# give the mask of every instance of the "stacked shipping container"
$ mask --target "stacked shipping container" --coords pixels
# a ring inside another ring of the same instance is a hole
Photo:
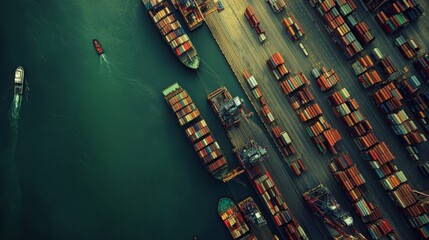
[[[376,16],[376,19],[387,35],[395,32],[407,24],[416,20],[423,14],[423,10],[421,9],[420,5],[413,0],[394,0],[389,2],[386,6],[385,4],[383,11],[379,12]]]
[[[291,36],[292,40],[296,41],[303,38],[304,36],[304,31],[303,31],[301,26],[298,23],[294,17],[294,16],[291,15],[290,17],[285,17],[283,20],[283,25],[285,26],[286,30],[289,34]]]
[[[267,123],[273,123],[275,119],[265,99],[262,94],[262,93],[258,87],[258,83],[255,77],[247,70],[243,71],[243,76],[246,80],[251,90],[258,93],[255,96],[256,99],[259,99],[261,106],[261,111],[264,116]],[[294,146],[292,145],[292,141],[288,133],[284,130],[278,125],[274,123],[274,127],[271,128],[273,133],[274,137],[278,144],[279,150],[287,156],[289,156],[296,153]]]
[[[414,66],[424,80],[429,81],[429,55],[427,54],[424,55],[416,59],[413,63]]]
[[[386,144],[386,143],[378,141],[370,147],[365,149],[361,149],[361,154],[363,159],[368,162],[369,166],[373,169],[379,179],[383,187],[388,193],[392,200],[402,211],[411,226],[415,228],[422,237],[426,237],[426,233],[429,229],[427,224],[429,219],[429,209],[424,209],[422,208],[413,194],[411,186],[406,181],[406,177],[397,167],[393,162],[395,158]],[[347,103],[353,100],[347,90],[344,88],[339,91],[334,93],[329,96],[329,101],[333,107],[336,114],[346,125],[350,133],[350,127],[365,121],[364,117],[361,113],[359,118],[356,118],[352,121],[349,120],[345,121],[347,115],[341,116],[335,108],[342,104]],[[370,138],[374,141],[376,136],[372,134],[370,130],[366,130],[359,135],[361,136],[372,135]],[[359,137],[354,134],[350,134],[356,139]]]
[[[298,114],[299,119],[303,122],[308,124],[307,131],[308,134],[312,139],[316,146],[321,152],[325,153],[328,148],[333,154],[337,154],[336,145],[341,139],[341,137],[338,131],[330,126],[325,120],[322,115],[322,110],[315,100],[311,91],[307,86],[311,84],[304,74],[300,72],[296,75],[289,77],[284,82],[280,82],[280,86],[284,93],[289,96],[289,101]],[[331,72],[326,75],[329,78],[335,78]]]
[[[245,17],[253,29],[255,29],[255,30],[258,35],[258,39],[261,43],[265,41],[266,40],[265,31],[261,26],[259,18],[255,15],[255,13],[253,9],[250,5],[248,5],[244,13]]]
[[[405,144],[407,146],[420,144],[426,141],[426,137],[418,130],[414,122],[408,115],[404,110],[403,105],[401,101],[403,97],[393,82],[391,82],[375,92],[373,96],[379,109],[383,114],[386,118],[394,131],[395,135],[399,136]]]
[[[394,232],[392,227],[388,220],[383,217],[378,206],[374,205],[365,194],[364,188],[365,180],[357,167],[353,162],[347,153],[341,153],[333,158],[333,161],[330,163],[329,167],[334,176],[344,189],[356,212],[364,223],[373,239],[382,239],[384,235],[391,239],[399,239]]]
[[[415,40],[412,39],[408,40],[404,40],[406,39],[402,36],[400,36],[395,39],[395,45],[397,46],[404,58],[408,60],[414,58],[417,54],[419,50],[420,52],[421,47],[417,44]]]
[[[334,69],[327,70],[325,67],[320,68],[322,69],[315,68],[311,71],[313,76],[315,79],[318,85],[321,89],[322,91],[326,91],[332,88],[339,82],[339,78]]]
[[[353,0],[310,0],[310,4],[314,7],[322,19],[337,46],[344,52],[347,58],[351,58],[363,50],[362,44],[366,44],[374,39],[366,23],[357,21],[355,17],[348,18],[348,16],[355,11],[357,7]],[[361,44],[355,34],[359,34],[359,38],[362,42]],[[350,21],[346,20],[350,19]],[[352,30],[354,30],[354,34]]]
[[[267,64],[269,69],[273,74],[277,81],[278,80],[282,80],[289,72],[285,65],[285,62],[282,56],[279,52],[275,52],[267,61]]]

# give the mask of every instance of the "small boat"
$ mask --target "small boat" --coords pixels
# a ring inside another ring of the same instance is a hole
[[[14,84],[15,82],[14,89],[14,93],[20,95],[22,95],[24,90],[24,68],[21,66],[20,66],[16,69],[15,73]]]
[[[94,47],[97,53],[100,55],[104,53],[104,50],[100,42],[96,39],[94,39],[93,42]]]

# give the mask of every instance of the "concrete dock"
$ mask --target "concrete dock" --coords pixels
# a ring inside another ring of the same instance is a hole
[[[334,44],[315,12],[307,1],[289,1],[287,10],[276,15],[267,3],[261,0],[237,1],[222,1],[225,8],[221,13],[213,13],[206,18],[206,23],[247,96],[255,109],[255,113],[260,114],[260,106],[253,96],[242,74],[245,69],[249,70],[257,79],[261,90],[276,119],[276,123],[289,132],[298,155],[302,158],[308,168],[308,172],[297,178],[286,164],[295,159],[282,156],[273,143],[267,136],[271,125],[265,124],[266,129],[261,129],[251,120],[228,133],[234,146],[244,144],[250,137],[263,146],[268,146],[270,159],[263,164],[270,172],[290,208],[311,239],[330,239],[329,235],[321,220],[305,207],[302,197],[302,193],[321,183],[328,187],[342,206],[351,213],[355,220],[359,231],[368,236],[362,222],[355,213],[339,184],[335,180],[329,171],[328,164],[332,156],[328,153],[324,155],[319,152],[306,133],[304,127],[282,92],[277,82],[268,70],[265,62],[274,52],[280,52],[284,57],[288,68],[293,73],[303,72],[311,82],[309,72],[315,66],[324,66],[335,69],[340,77],[340,86],[347,88],[352,96],[359,102],[362,112],[372,124],[379,139],[386,142],[396,157],[395,163],[406,175],[411,186],[418,190],[428,189],[429,180],[419,173],[415,163],[409,156],[399,139],[388,126],[372,101],[371,92],[363,89],[357,78],[353,74],[350,64]],[[366,188],[369,199],[381,208],[384,217],[388,219],[401,239],[416,239],[416,235],[379,183],[374,173],[362,159],[358,149],[344,128],[333,114],[324,94],[320,90],[316,84],[312,84],[311,89],[318,103],[322,107],[326,120],[335,128],[339,130],[343,138],[342,150],[348,152],[366,180]],[[405,61],[393,43],[392,37],[387,37],[370,13],[366,11],[359,1],[358,6],[358,13],[361,18],[366,20],[377,40],[365,48],[367,51],[376,46],[390,55],[399,68],[405,66],[414,71],[410,61]],[[298,44],[290,39],[281,22],[287,13],[293,13],[307,34],[303,42],[309,52],[309,58],[305,57]],[[254,30],[250,26],[244,16],[244,10],[248,4],[251,4],[266,31],[267,41],[261,45]],[[404,32],[416,38],[422,43],[428,43],[427,15],[415,24],[407,27]],[[429,154],[428,142],[421,149]]]

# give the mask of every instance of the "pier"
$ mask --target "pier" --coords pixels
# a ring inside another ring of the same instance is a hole
[[[334,196],[344,208],[352,214],[358,230],[368,237],[368,232],[355,212],[340,186],[329,171],[328,167],[332,154],[321,154],[306,133],[304,127],[274,78],[267,67],[266,61],[274,52],[279,52],[284,56],[286,67],[294,74],[302,71],[312,83],[310,88],[317,102],[321,106],[326,120],[335,128],[340,131],[342,138],[341,150],[348,153],[359,168],[365,178],[367,195],[373,202],[381,208],[383,216],[391,222],[395,231],[401,239],[416,239],[415,231],[409,226],[397,207],[393,203],[366,162],[361,157],[358,149],[342,124],[336,119],[326,98],[310,76],[310,71],[317,66],[332,68],[339,74],[341,81],[339,85],[348,89],[353,97],[360,103],[362,112],[372,124],[379,138],[386,142],[396,157],[395,163],[406,175],[411,186],[418,190],[428,189],[429,180],[419,173],[415,164],[376,108],[369,91],[363,89],[351,69],[350,64],[331,40],[320,19],[307,1],[289,1],[286,11],[275,14],[265,1],[222,1],[225,8],[221,13],[214,13],[206,17],[206,23],[230,66],[239,83],[255,110],[255,117],[259,116],[264,124],[265,129],[261,129],[252,118],[244,118],[240,126],[227,132],[234,147],[239,147],[251,139],[268,148],[270,158],[262,164],[270,173],[298,221],[304,228],[310,239],[329,239],[330,236],[322,222],[305,206],[301,195],[308,190],[322,183],[329,188]],[[257,80],[261,91],[272,111],[278,125],[289,133],[297,153],[288,158],[280,153],[271,132],[272,124],[265,123],[261,111],[261,105],[254,97],[249,86],[242,75],[244,70],[250,70]],[[372,29],[376,39],[368,48],[375,46],[381,48],[393,58],[397,66],[408,66],[413,71],[410,62],[406,62],[375,21],[372,15],[364,9],[360,2],[356,2],[358,6],[358,14],[365,19]],[[304,29],[306,35],[303,42],[309,54],[307,58],[297,43],[292,41],[281,22],[287,13],[292,13]],[[267,40],[261,44],[255,32],[250,26],[243,14],[248,3],[252,5],[266,32]],[[295,176],[288,165],[300,157],[309,170],[300,176]],[[410,26],[406,30],[419,35],[412,35],[419,38],[427,37],[427,29],[420,26]],[[421,148],[428,153],[428,142]],[[428,39],[419,42],[428,42]]]

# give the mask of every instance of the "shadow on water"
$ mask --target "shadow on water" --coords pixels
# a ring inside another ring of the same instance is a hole
[[[1,222],[0,226],[0,239],[20,239],[21,213],[21,204],[22,206],[21,191],[18,173],[16,168],[15,157],[18,142],[19,124],[18,125],[19,119],[22,99],[21,95],[15,94],[9,111],[10,125],[9,145],[5,148],[5,157],[1,160],[0,175],[0,185],[2,197],[5,203],[0,206]]]

